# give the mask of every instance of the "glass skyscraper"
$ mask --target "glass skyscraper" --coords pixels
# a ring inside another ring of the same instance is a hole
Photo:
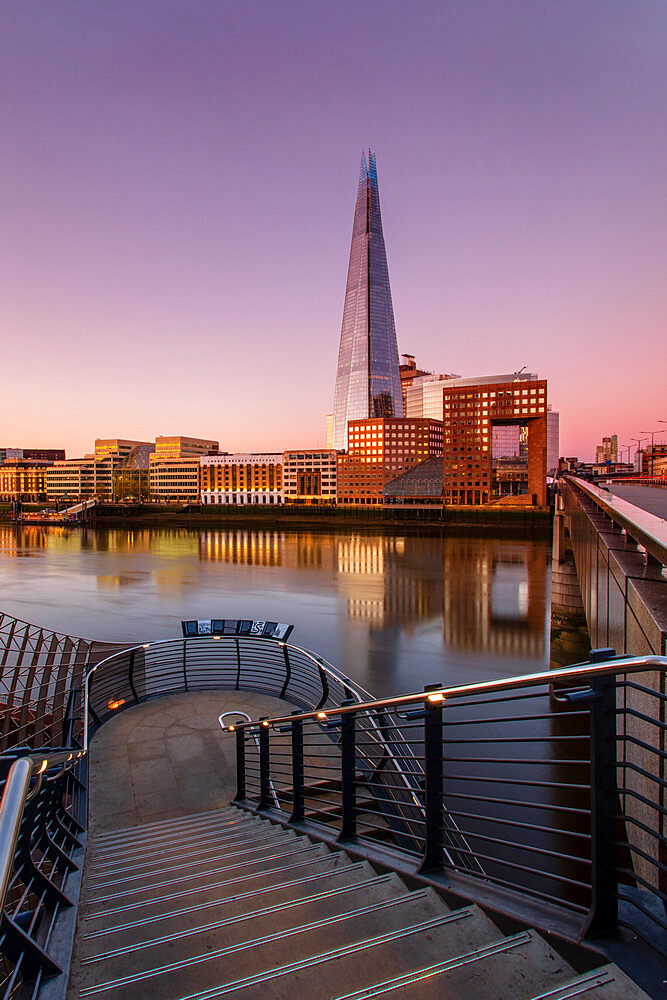
[[[399,359],[380,207],[375,154],[369,149],[367,158],[363,153],[355,212],[339,351],[334,402],[333,448],[343,449],[347,446],[346,432],[348,420],[378,417],[402,417],[404,413],[399,370]]]

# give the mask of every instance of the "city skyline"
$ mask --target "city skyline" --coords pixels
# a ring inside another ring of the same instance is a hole
[[[204,1],[185,11],[174,2],[133,5],[120,0],[115,9],[6,5],[0,13],[0,78],[10,98],[2,113],[6,150],[0,170],[8,204],[2,249],[2,445],[65,449],[82,456],[95,436],[146,438],[173,433],[206,434],[231,451],[274,451],[295,446],[324,447],[341,322],[353,170],[369,140],[381,161],[385,222],[399,351],[415,355],[420,368],[475,376],[527,367],[549,381],[549,401],[561,414],[561,453],[588,458],[611,427],[622,446],[657,425],[665,381],[665,173],[667,139],[657,126],[667,111],[667,72],[663,56],[667,11],[659,6],[636,8],[616,0],[538,8],[524,0],[505,5],[479,0],[459,10],[432,3],[318,9],[292,1],[278,11],[258,2],[232,13]]]

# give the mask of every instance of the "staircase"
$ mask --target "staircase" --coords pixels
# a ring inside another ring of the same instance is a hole
[[[428,1000],[442,996],[465,1000],[561,1000],[582,996],[589,1000],[640,1000],[647,996],[613,965],[579,975],[532,929],[507,936],[475,905],[451,910],[431,888],[409,889],[395,873],[378,874],[368,862],[352,862],[343,851],[333,852],[309,839],[230,807],[90,836],[67,1000],[101,997],[111,1000],[203,1000],[231,996],[241,1000],[299,998],[306,1000],[362,1000],[382,996],[397,1000]]]

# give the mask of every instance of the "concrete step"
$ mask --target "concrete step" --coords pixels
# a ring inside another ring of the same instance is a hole
[[[311,967],[314,957],[334,951],[345,956],[347,961],[356,961],[357,972],[365,976],[382,974],[383,967],[395,968],[397,946],[411,969],[424,951],[432,961],[443,955],[473,950],[498,936],[497,928],[475,907],[444,913],[441,901],[430,889],[423,889],[306,927],[282,932],[238,945],[222,946],[182,958],[181,947],[173,956],[166,951],[157,967],[127,975],[127,960],[118,962],[119,977],[107,974],[115,967],[108,961],[80,967],[77,984],[81,999],[106,993],[116,1000],[135,1000],[140,995],[156,1000],[169,1000],[208,991],[211,996],[221,995],[220,984],[236,989],[247,979],[256,981],[249,995],[269,996],[264,979],[271,981],[272,996],[302,996],[311,998],[335,996],[331,984],[341,982],[336,969],[332,978],[318,970],[303,980],[302,989],[288,989],[283,981],[277,991],[273,981],[286,956],[290,955],[290,966]],[[360,941],[365,941],[392,938],[392,949],[368,955],[368,947],[358,952]],[[133,959],[141,962],[141,951]]]
[[[151,914],[170,913],[178,906],[208,901],[218,895],[236,895],[246,892],[255,892],[316,874],[346,867],[351,863],[341,852],[332,853],[321,847],[305,855],[291,855],[280,858],[270,864],[264,863],[261,872],[248,872],[243,874],[227,873],[221,877],[209,878],[199,884],[193,883],[183,887],[177,879],[147,899],[139,894],[127,901],[122,893],[112,899],[94,903],[86,898],[80,910],[85,918],[97,921],[96,926],[112,926],[120,919],[127,920],[138,914],[145,916],[149,905]]]
[[[564,986],[554,991],[532,995],[529,1000],[575,1000],[575,998],[584,998],[584,1000],[652,1000],[649,996],[642,990],[615,965],[611,964],[573,978]]]
[[[256,890],[247,890],[225,896],[223,887],[210,893],[210,898],[189,903],[189,898],[173,900],[172,909],[165,912],[147,913],[143,908],[134,913],[114,914],[105,920],[93,915],[86,916],[80,928],[78,943],[90,940],[99,942],[94,946],[100,951],[153,937],[158,933],[171,933],[188,930],[195,921],[202,923],[221,917],[231,920],[240,915],[259,913],[266,910],[288,907],[295,901],[306,904],[311,897],[366,882],[377,876],[374,870],[367,862],[346,863],[340,867],[320,870]],[[299,870],[314,867],[309,864],[301,866]],[[157,909],[155,905],[144,909]],[[340,859],[345,860],[345,855],[339,855]]]
[[[153,837],[169,830],[176,831],[214,821],[230,824],[245,824],[250,819],[250,814],[231,806],[194,813],[165,820],[157,820],[153,822],[117,829],[109,833],[99,833],[95,835],[95,846],[103,847],[141,839],[149,840]]]
[[[575,977],[572,968],[545,943],[535,931],[524,931],[505,938],[499,938],[484,947],[459,953],[451,957],[438,956],[436,961],[426,965],[417,965],[410,971],[385,978],[378,976],[368,985],[364,985],[350,977],[350,988],[317,995],[328,1000],[362,1000],[389,995],[397,1000],[431,1000],[435,997],[451,997],[457,1000],[479,1000],[480,996],[498,1000],[527,1000],[538,995],[546,1000],[558,995],[555,991]],[[239,993],[246,1000],[261,993]],[[342,968],[334,974],[340,987]]]
[[[236,840],[231,844],[217,844],[203,851],[186,852],[146,864],[136,864],[132,866],[121,866],[105,873],[90,874],[87,879],[88,890],[92,895],[118,885],[128,889],[140,885],[149,886],[179,871],[184,879],[188,874],[216,870],[225,863],[238,865],[288,850],[304,842],[291,831],[278,830],[274,834],[270,831],[259,840],[248,843]]]
[[[258,837],[264,830],[277,828],[266,822],[252,817],[247,824],[224,825],[214,822],[182,832],[170,833],[163,839],[143,840],[126,845],[119,849],[107,849],[101,852],[94,844],[88,856],[88,860],[91,870],[103,870],[108,867],[130,863],[134,860],[154,856],[162,856],[164,852],[183,850],[214,840],[224,843]]]
[[[122,900],[126,904],[149,903],[158,895],[178,889],[205,887],[215,880],[221,881],[225,878],[239,878],[245,875],[253,876],[266,865],[269,869],[280,864],[289,865],[302,860],[311,860],[326,853],[326,848],[298,838],[290,843],[269,846],[262,851],[254,852],[244,860],[239,861],[231,857],[218,862],[205,863],[185,874],[180,871],[166,872],[164,876],[154,875],[142,880],[137,884],[133,881],[94,888],[90,893],[86,893],[86,900],[92,908],[102,909],[116,905]]]
[[[188,923],[175,926],[167,919],[163,919],[158,927],[153,922],[139,934],[136,927],[83,939],[80,950],[83,959],[107,959],[120,954],[130,955],[139,947],[143,949],[142,956],[148,956],[151,950],[162,949],[166,946],[181,949],[179,955],[217,947],[223,937],[225,945],[237,944],[355,910],[370,904],[404,896],[408,889],[396,874],[372,875],[373,876],[346,885],[335,887],[326,886],[308,896],[277,903],[232,915],[224,904],[218,905],[215,911],[199,911],[197,915],[190,913]]]
[[[157,824],[151,824],[151,830],[147,831],[144,826],[130,827],[116,832],[111,839],[100,840],[97,835],[91,848],[91,857],[110,856],[120,856],[125,853],[136,853],[145,848],[151,848],[172,844],[181,838],[201,835],[207,831],[216,830],[223,834],[249,828],[248,824],[263,822],[255,817],[242,818],[234,817],[226,818],[217,812],[212,812],[192,822],[184,823],[185,817]]]
[[[155,850],[137,853],[133,856],[125,855],[115,858],[96,861],[92,858],[87,865],[88,878],[105,878],[114,873],[130,871],[141,866],[148,868],[185,856],[190,857],[202,855],[213,849],[233,850],[239,846],[256,844],[276,839],[285,834],[295,835],[293,831],[283,831],[278,827],[267,824],[238,832],[233,835],[221,835],[215,831],[197,839],[189,839],[177,844],[162,847]]]

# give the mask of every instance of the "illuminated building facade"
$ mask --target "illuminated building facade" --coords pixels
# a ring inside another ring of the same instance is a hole
[[[200,459],[195,457],[176,459],[164,459],[160,461],[154,461],[155,455],[151,454],[149,458],[149,477],[151,500],[167,503],[172,502],[199,502],[200,482]]]
[[[515,481],[518,485],[507,492],[513,501],[540,506],[546,506],[547,404],[547,384],[545,380],[531,380],[524,382],[513,380],[508,382],[461,384],[443,388],[444,436],[443,479],[443,504],[478,505],[502,497],[500,482]],[[517,435],[516,454],[511,470],[503,459],[509,457],[493,453],[494,434],[500,451],[507,448],[506,436]],[[513,478],[509,481],[505,475],[509,472]],[[523,470],[525,462],[525,483]]]
[[[23,460],[16,460],[4,461],[0,466],[0,500],[8,501],[15,500],[26,502],[44,500],[46,496],[46,473],[47,465],[43,462]]]
[[[282,454],[231,454],[202,457],[200,461],[200,486],[201,500],[202,504],[243,505],[278,505],[283,503],[283,485]]]
[[[0,448],[0,463],[16,460],[21,460],[43,462],[52,462],[58,460],[64,460],[66,456],[65,449],[36,449],[14,448]]]
[[[614,463],[618,462],[618,436],[615,434],[608,437],[603,437],[601,445],[596,446],[596,464],[602,464],[607,462]]]
[[[94,457],[98,459],[103,459],[109,456],[115,457],[128,455],[136,446],[150,444],[150,442],[124,439],[95,439],[95,453]]]
[[[348,423],[348,453],[338,455],[337,499],[339,504],[379,505],[383,503],[383,491],[386,483],[428,458],[443,454],[443,426],[441,421],[403,418],[384,418],[380,419],[353,420]]]
[[[113,492],[113,471],[123,462],[120,455],[108,454],[103,458],[88,457],[57,462],[46,468],[46,488],[47,496],[52,499],[69,499],[76,500],[95,496],[102,500],[111,500]]]
[[[336,503],[337,461],[337,453],[334,449],[321,450],[287,450],[282,455],[283,465],[283,488],[285,503],[311,504]]]
[[[166,459],[177,459],[210,454],[219,452],[219,442],[214,440],[177,436],[156,436],[155,441],[155,461],[160,461]]]
[[[400,417],[404,415],[396,334],[380,208],[375,154],[369,150],[368,159],[363,154],[355,209],[339,350],[334,400],[332,448],[345,449],[348,420],[369,418]]]

